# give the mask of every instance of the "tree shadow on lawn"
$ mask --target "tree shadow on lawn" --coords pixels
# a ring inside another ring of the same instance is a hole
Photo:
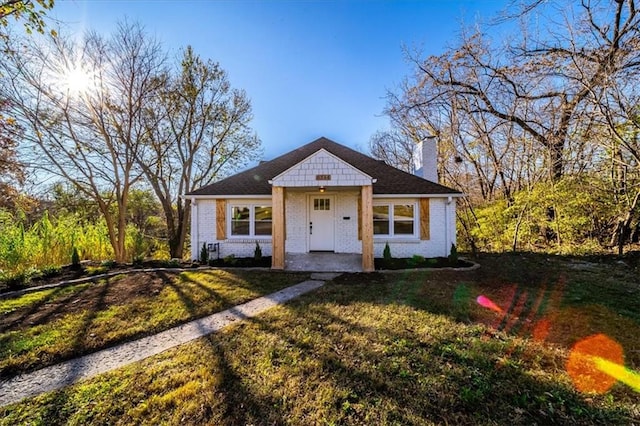
[[[184,369],[206,368],[215,379],[204,391],[193,396],[197,404],[169,402],[161,418],[183,418],[192,423],[247,424],[259,425],[332,423],[339,424],[424,424],[430,422],[446,424],[508,423],[516,424],[627,424],[638,420],[638,414],[606,403],[606,397],[580,395],[557,370],[562,370],[563,357],[556,352],[478,325],[464,324],[422,305],[417,308],[408,303],[404,293],[381,278],[377,283],[343,284],[329,282],[326,286],[254,318],[250,318],[222,332],[209,335],[189,350],[193,354],[205,347],[209,354],[200,356],[207,364],[172,364],[154,371],[169,383],[157,394],[139,387],[131,398],[118,386],[124,404],[108,403],[106,412],[86,415],[96,419],[130,414],[128,407],[152,407],[187,384],[170,376]],[[45,419],[65,421],[68,410],[102,410],[101,404],[77,407],[73,387],[48,397]],[[127,380],[146,380],[148,372],[135,370]],[[186,309],[195,309],[194,302],[187,293],[181,293]],[[155,368],[159,361],[155,358],[144,362],[147,368]],[[188,380],[197,380],[197,374],[192,373]],[[146,414],[158,417],[157,411]],[[168,354],[162,362],[172,359]]]
[[[59,287],[54,289],[46,296],[29,305],[3,315],[0,321],[0,333],[4,333],[10,331],[31,326],[35,323],[44,323],[55,317],[63,311],[66,304],[71,303],[73,299],[80,297],[89,290],[88,286],[78,291],[75,291],[63,297],[58,297],[68,290],[64,287]],[[52,300],[56,302],[52,310],[45,307],[52,302]]]
[[[349,286],[360,285],[358,296],[377,303],[401,303],[412,307],[447,316],[466,323],[480,322],[507,333],[559,345],[568,349],[589,336],[603,334],[616,341],[624,348],[628,367],[640,370],[640,313],[637,308],[640,303],[640,286],[634,283],[637,279],[629,267],[615,263],[594,265],[581,258],[532,254],[486,255],[480,258],[481,268],[475,271],[461,272],[437,271],[412,271],[394,274],[346,274],[336,279],[336,283]],[[573,265],[595,267],[593,271],[573,270]]]
[[[252,405],[241,409],[235,404],[228,407],[226,414],[232,424],[246,423],[265,424],[277,423],[282,417],[300,422],[304,407],[312,403],[320,415],[310,422],[323,420],[338,423],[375,423],[422,424],[426,421],[451,424],[462,423],[508,422],[515,424],[544,424],[569,422],[627,424],[632,414],[621,409],[598,406],[589,403],[567,383],[534,374],[540,355],[527,353],[528,346],[505,341],[500,337],[488,339],[483,328],[457,329],[452,323],[448,332],[440,330],[434,335],[424,331],[416,332],[410,321],[383,323],[380,318],[376,326],[362,326],[357,310],[346,319],[330,312],[326,305],[343,299],[339,296],[333,302],[330,290],[322,292],[322,305],[315,305],[318,296],[306,296],[281,308],[287,313],[262,316],[248,319],[249,325],[239,331],[238,339],[255,334],[268,334],[278,338],[269,346],[246,343],[252,354],[234,362],[234,380],[238,378],[252,386],[263,387],[258,395],[251,395]],[[284,378],[284,383],[265,384],[266,378],[257,385],[243,373],[261,369],[256,362],[266,358],[271,360],[272,371],[265,373]],[[561,361],[549,353],[542,355],[550,365]],[[234,381],[222,386],[221,392],[233,392]],[[300,386],[294,393],[286,394],[290,386],[287,380]],[[320,388],[331,388],[322,395],[309,396]],[[401,310],[393,319],[400,319],[407,311]],[[366,310],[375,310],[377,305],[371,304]],[[425,314],[416,314],[414,319],[421,319]],[[266,402],[263,395],[271,395]]]
[[[199,281],[185,275],[180,277],[180,280],[168,284],[178,296],[185,308],[190,312],[192,319],[197,319],[201,310],[197,309],[196,301],[191,297],[190,297],[180,284],[183,283],[193,286],[194,290],[192,291],[200,291],[208,295],[208,297],[219,303],[223,306],[229,304],[228,300],[214,290],[204,285]]]
[[[220,376],[220,390],[215,392],[216,405],[222,407],[222,413],[215,413],[212,407],[204,407],[204,412],[200,413],[200,421],[210,420],[209,416],[215,415],[219,420],[232,420],[229,424],[261,424],[265,417],[253,417],[254,413],[261,413],[274,405],[274,401],[263,398],[255,398],[251,391],[243,385],[243,380],[232,367],[225,349],[217,340],[215,334],[210,334],[202,339],[216,360],[215,367],[219,370],[212,373]],[[182,290],[178,284],[173,283],[172,287],[179,297],[185,308],[190,312],[192,317],[197,317],[199,313],[194,299],[190,297],[188,293]],[[227,307],[231,304],[229,300],[223,297],[212,289],[205,286],[197,280],[187,277],[183,277],[184,281],[197,286],[200,290],[204,291],[221,303],[223,307]],[[200,325],[200,332],[206,335],[206,330]]]
[[[167,285],[172,281],[171,274],[162,273],[152,285],[137,285],[135,277],[127,276],[108,277],[56,302],[56,308],[47,310],[41,315],[37,325],[46,325],[35,335],[23,334],[19,329],[17,333],[6,333],[0,337],[0,347],[4,348],[3,359],[7,356],[18,356],[24,353],[24,341],[28,347],[27,351],[35,351],[35,356],[17,365],[0,367],[0,377],[5,378],[13,377],[21,373],[32,371],[136,339],[155,333],[156,330],[151,329],[131,334],[126,333],[113,337],[103,336],[100,330],[96,329],[96,319],[106,310],[129,301],[134,297],[151,294],[160,287]],[[63,347],[57,346],[58,340],[47,339],[46,335],[59,330],[65,330],[60,338],[65,342]],[[44,343],[38,343],[42,339],[46,346],[53,346],[42,350],[37,349]],[[68,314],[76,314],[74,318],[64,317]],[[48,327],[50,321],[59,321]]]
[[[79,322],[70,333],[65,336],[72,338],[69,347],[63,352],[53,355],[46,351],[38,352],[36,358],[31,360],[25,364],[18,366],[6,366],[0,370],[0,377],[7,378],[15,376],[22,372],[64,361],[71,358],[82,355],[86,353],[87,342],[90,338],[89,333],[90,328],[109,288],[110,283],[107,278],[104,283],[93,294],[94,299],[89,308],[85,310]],[[78,291],[64,298],[57,303],[58,309],[53,309],[47,310],[45,314],[39,316],[39,322],[46,322],[52,317],[62,310],[61,306],[65,303],[71,303],[72,299],[80,297],[82,293],[87,291],[88,288]],[[19,349],[21,346],[21,340],[26,338],[20,334],[6,333],[0,339],[0,346],[10,351],[15,347]],[[48,296],[46,300],[52,300]],[[20,351],[15,353],[19,355]]]

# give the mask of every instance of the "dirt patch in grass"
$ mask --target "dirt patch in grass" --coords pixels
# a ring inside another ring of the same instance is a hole
[[[12,298],[0,299],[0,378],[6,378],[135,339],[157,333],[186,322],[227,309],[308,279],[310,274],[243,270],[195,269],[179,273],[168,271],[146,272],[138,271],[101,279],[95,283],[85,283],[37,291]]]
[[[0,294],[20,290],[84,278],[88,278],[108,273],[128,272],[145,269],[164,268],[168,268],[191,269],[199,266],[197,263],[170,261],[147,260],[143,262],[134,264],[118,263],[110,261],[101,262],[91,261],[83,261],[79,267],[75,267],[68,265],[57,267],[46,268],[42,270],[28,270],[4,280],[0,280]]]
[[[109,278],[98,284],[94,283],[84,286],[80,290],[58,298],[54,290],[51,295],[37,304],[21,308],[0,317],[0,333],[43,324],[72,313],[87,311],[97,311],[106,309],[111,306],[127,304],[132,298],[151,297],[158,295],[163,288],[175,279],[178,274],[170,272],[137,272]]]

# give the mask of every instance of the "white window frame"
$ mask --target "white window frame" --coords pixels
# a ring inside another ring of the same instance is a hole
[[[234,202],[229,204],[227,215],[227,234],[230,239],[245,239],[249,238],[266,239],[272,239],[272,234],[266,235],[255,235],[255,225],[256,221],[255,216],[255,207],[272,207],[272,202],[254,202],[250,203]],[[233,211],[235,207],[245,208],[249,208],[249,234],[239,235],[235,235],[232,233]],[[273,209],[272,211],[272,222],[273,220]]]
[[[386,206],[389,210],[389,234],[373,234],[374,239],[379,238],[403,239],[404,238],[418,238],[419,219],[420,215],[418,202],[414,201],[387,201],[383,202],[374,202],[372,206]],[[394,223],[395,219],[394,214],[394,205],[412,205],[414,214],[413,219],[413,234],[395,234],[394,229]]]

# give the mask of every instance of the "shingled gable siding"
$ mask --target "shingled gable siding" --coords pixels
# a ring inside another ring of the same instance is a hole
[[[344,161],[326,151],[321,149],[273,179],[273,185],[289,187],[307,187],[332,186],[358,186],[371,184],[371,177],[360,171]],[[329,175],[331,179],[317,179],[321,175]]]

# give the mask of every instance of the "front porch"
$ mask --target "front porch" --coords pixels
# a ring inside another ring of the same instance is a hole
[[[287,253],[285,256],[285,270],[294,271],[321,272],[363,272],[362,261],[362,254],[357,254],[318,252],[311,252],[309,253]]]
[[[372,198],[375,179],[324,149],[321,149],[268,181],[272,190],[272,269],[291,269],[286,263],[286,254],[319,251],[336,252],[340,254],[359,252],[360,266],[359,271],[370,272],[374,270],[373,255],[373,221]],[[341,205],[341,214],[336,214],[336,196],[348,193],[352,194],[349,201]],[[345,233],[351,235],[349,244],[337,242]],[[304,210],[304,216],[296,218],[296,213],[300,214]],[[353,247],[354,242],[358,244],[357,248]]]

